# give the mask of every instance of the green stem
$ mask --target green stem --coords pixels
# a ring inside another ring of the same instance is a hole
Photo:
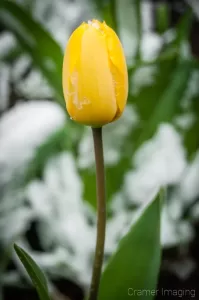
[[[95,256],[94,260],[92,277],[89,296],[88,300],[96,300],[98,296],[98,293],[100,281],[102,267],[104,254],[105,234],[106,224],[106,214],[105,179],[104,164],[103,153],[102,130],[102,128],[92,128],[94,145],[95,154],[96,168],[96,174],[97,196],[97,236],[96,241]]]

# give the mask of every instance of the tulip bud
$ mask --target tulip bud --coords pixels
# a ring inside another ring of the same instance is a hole
[[[65,52],[63,66],[63,91],[67,110],[71,118],[77,122],[86,125],[94,127],[100,127],[117,119],[121,116],[126,104],[128,92],[128,76],[125,58],[122,46],[119,39],[114,31],[104,22],[102,23],[96,20],[92,20],[87,23],[82,23],[72,34],[68,42]]]

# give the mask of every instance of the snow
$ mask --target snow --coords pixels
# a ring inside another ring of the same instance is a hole
[[[71,154],[66,152],[59,155],[49,161],[45,168],[44,177],[42,181],[32,181],[27,187],[26,192],[26,196],[34,213],[41,220],[40,229],[42,233],[42,244],[46,247],[52,243],[58,246],[64,248],[69,258],[67,264],[72,264],[74,270],[76,270],[77,274],[81,281],[85,282],[85,269],[89,275],[89,264],[90,256],[94,249],[95,233],[95,228],[89,225],[88,219],[88,215],[86,214],[85,205],[82,198],[83,188],[81,178],[77,172],[74,158]]]
[[[152,87],[152,86],[155,82],[158,69],[156,66],[144,66],[137,68],[131,77],[131,81],[130,90],[131,95],[136,96],[137,96],[144,87]]]
[[[9,105],[10,87],[10,67],[7,65],[3,63],[0,63],[0,112],[4,111],[8,106]]]
[[[39,99],[43,98],[44,99],[52,98],[54,94],[53,95],[53,90],[49,85],[40,72],[36,70],[32,70],[25,79],[21,78],[23,79],[17,81],[15,87],[18,93],[25,98],[32,99],[39,98]],[[17,76],[19,75],[18,73]]]
[[[135,107],[136,106],[128,105],[127,106],[123,114],[119,120],[113,123],[107,124],[103,129],[103,133],[104,153],[105,153],[104,157],[106,165],[114,165],[120,160],[121,156],[121,148],[128,134],[132,130],[138,125],[139,117]],[[89,168],[94,166],[94,158],[93,141],[91,132],[90,127],[85,133],[79,145],[79,158],[78,163],[79,167],[83,169],[85,168]]]
[[[174,41],[176,37],[176,30],[174,28],[170,28],[166,30],[163,34],[163,39],[164,43],[168,44]]]
[[[80,25],[83,20],[89,19],[92,15],[92,4],[88,5],[87,1],[82,1],[78,3],[77,1],[72,1],[60,0],[56,2],[52,0],[46,6],[46,3],[41,1],[35,1],[33,14],[36,19],[48,30],[53,37],[59,44],[64,51],[66,43],[70,35],[74,28]],[[48,18],[44,17],[48,14]]]
[[[18,33],[20,32],[21,35],[23,35],[25,41],[30,47],[34,47],[36,46],[35,39],[30,35],[31,31],[27,30],[27,29],[23,24],[23,22],[17,18],[16,18],[11,14],[9,14],[6,10],[2,10],[1,12],[1,16],[2,20],[3,20],[8,23],[11,28],[12,28]]]
[[[135,7],[130,0],[125,0],[126,4],[124,6],[124,1],[120,0],[118,3],[118,16],[119,24],[121,25],[120,30],[120,34],[122,42],[124,47],[124,51],[126,55],[128,64],[132,65],[133,62],[132,57],[134,57],[137,51],[138,43],[138,38],[137,34],[138,30],[138,25],[136,17]],[[163,44],[163,38],[151,30],[153,26],[152,9],[152,4],[148,1],[144,1],[141,5],[141,20],[142,24],[141,24],[143,32],[142,33],[140,47],[141,56],[142,60],[150,61],[156,58]]]
[[[25,233],[25,232],[28,228],[30,224],[30,222],[34,217],[34,215],[31,209],[26,207],[21,207],[14,210],[8,214],[4,216],[1,216],[0,225],[0,234],[1,242],[2,242],[4,246],[9,246],[20,236]]]
[[[190,107],[192,102],[191,100],[195,97],[199,96],[199,87],[198,83],[199,79],[199,71],[197,70],[192,70],[191,74],[189,78],[188,84],[186,89],[182,101],[181,99],[181,104],[183,109],[186,110]]]
[[[150,61],[155,59],[158,55],[159,51],[160,51],[163,44],[163,38],[157,34],[152,32],[148,32],[145,34],[143,34],[141,48],[142,59],[145,61]]]
[[[186,60],[188,60],[192,58],[191,46],[190,45],[188,41],[186,40],[184,41],[182,41],[180,45],[179,54],[181,57],[182,58]]]
[[[142,28],[143,32],[148,32],[152,31],[154,23],[153,12],[153,4],[149,1],[142,1],[141,4],[141,14]]]
[[[178,116],[177,115],[174,121],[175,123],[180,129],[185,130],[189,130],[197,120],[197,119],[196,115],[192,112],[189,112],[182,114]]]
[[[93,168],[94,164],[93,144],[91,130],[86,128],[85,133],[80,141],[77,158],[70,152],[64,152],[53,157],[45,165],[42,179],[33,179],[26,187],[22,186],[12,187],[11,182],[20,178],[34,154],[37,147],[47,140],[50,135],[64,126],[66,121],[65,112],[55,103],[45,100],[30,100],[24,103],[19,103],[3,115],[0,121],[0,187],[4,192],[1,196],[0,212],[3,216],[0,221],[0,238],[4,244],[11,244],[15,238],[33,256],[42,268],[50,274],[57,275],[64,275],[77,280],[82,284],[88,285],[90,280],[96,233],[96,215],[94,211],[85,200],[83,195],[84,185],[78,169]],[[191,163],[187,162],[181,136],[171,124],[161,124],[155,136],[138,149],[129,170],[125,175],[123,185],[112,196],[110,208],[112,214],[107,221],[107,235],[105,247],[106,256],[111,254],[116,248],[120,239],[128,230],[136,218],[138,211],[153,198],[160,187],[173,186],[174,192],[170,195],[166,194],[162,215],[161,241],[164,248],[187,243],[195,236],[190,222],[182,220],[182,216],[185,206],[192,205],[199,194],[198,182],[199,164],[198,152]],[[85,1],[49,1],[47,6],[44,2],[36,0],[32,8],[33,16],[41,22],[64,50],[69,36],[73,29],[79,25],[81,21],[93,18],[92,13],[92,7]],[[40,73],[32,68],[27,76],[23,78],[31,63],[31,59],[26,55],[22,55],[13,62],[12,69],[6,64],[1,64],[0,73],[0,110],[4,111],[8,104],[10,89],[10,81],[13,81],[15,90],[21,97],[31,99],[52,97],[52,91]],[[137,112],[135,106],[128,105],[122,117],[117,122],[104,126],[104,149],[106,166],[116,166],[121,158],[123,146],[127,139],[130,132],[139,125],[140,117]],[[145,61],[150,62],[156,58],[164,42],[169,43],[175,36],[175,31],[168,31],[162,36],[152,33],[151,29],[153,25],[151,5],[145,1],[142,5],[142,23],[144,32],[141,41],[141,58]],[[137,48],[137,30],[134,10],[131,0],[126,0],[126,5],[120,0],[118,5],[123,4],[124,9],[119,11],[120,32],[128,62],[132,65]],[[182,102],[183,113],[175,118],[175,124],[183,130],[189,129],[197,117],[189,110],[192,98],[199,95],[198,81],[199,77],[199,71],[193,71],[190,77],[187,89]],[[133,81],[131,94],[136,96],[144,86],[152,86],[158,69],[152,66],[145,66],[136,70],[131,80]],[[38,222],[38,236],[45,252],[36,252],[29,246],[24,234],[33,220]],[[12,34],[6,32],[0,35],[0,58],[5,56],[17,46],[16,41]],[[190,49],[185,41],[181,46],[181,56],[186,59],[190,57]],[[191,213],[191,217],[198,218],[199,214],[199,205],[195,204]],[[52,69],[56,66],[47,58],[43,62]],[[5,274],[5,278],[13,281],[17,274]],[[33,43],[32,38],[28,34],[27,43]],[[26,0],[17,1],[26,6]],[[22,26],[17,29],[23,31]]]
[[[0,34],[0,58],[2,58],[2,59],[6,56],[12,51],[15,49],[17,44],[16,39],[12,33],[6,31],[2,31],[4,32]]]
[[[108,220],[106,234],[105,253],[111,255],[117,248],[119,242],[123,236],[127,233],[130,228],[131,225],[134,218],[135,213],[132,213],[132,211],[126,212],[128,211],[121,210],[116,213],[113,217]]]
[[[182,141],[179,135],[172,125],[168,124],[162,124],[153,138],[145,143],[136,153],[134,161],[135,169],[126,173],[124,188],[130,202],[132,201],[138,204],[142,203],[159,187],[179,183],[186,165],[186,155],[182,143]]]
[[[67,273],[69,271],[70,276],[75,276],[82,284],[86,285],[89,283],[91,272],[91,260],[94,250],[96,229],[95,225],[89,224],[88,219],[90,217],[91,209],[88,215],[85,209],[86,203],[83,198],[83,188],[81,179],[78,173],[74,157],[69,152],[64,152],[49,161],[45,168],[43,180],[30,182],[26,190],[26,196],[33,210],[33,214],[37,216],[40,221],[39,229],[41,241],[47,252],[46,256],[38,257],[42,267],[53,274]],[[138,152],[136,156],[136,168],[141,168],[147,165],[147,177],[142,181],[142,185],[139,189],[139,197],[136,199],[134,191],[130,188],[135,183],[129,182],[129,192],[128,196],[137,201],[141,208],[154,197],[160,186],[179,183],[186,165],[184,150],[182,146],[180,137],[172,125],[162,124],[159,129],[155,137],[146,143]],[[113,216],[107,219],[107,235],[105,249],[106,255],[110,255],[116,248],[120,239],[128,230],[137,217],[137,210],[133,211],[126,208],[124,199],[125,185],[123,189],[114,196],[112,206]],[[164,247],[174,246],[180,243],[186,243],[192,239],[194,234],[191,226],[189,222],[180,220],[179,215],[175,215],[171,214],[171,207],[167,207],[165,198],[165,204],[162,214],[162,223],[161,240]],[[154,174],[157,184],[153,185],[149,193],[148,181]],[[49,254],[47,249],[51,244],[56,245],[56,254]],[[58,260],[63,267],[60,270],[57,265]],[[137,182],[142,179],[136,172]],[[147,162],[152,158],[152,163]]]
[[[16,60],[13,65],[12,75],[12,79],[15,83],[16,82],[21,79],[24,74],[27,70],[31,63],[31,59],[29,55],[25,54],[23,55],[22,55],[17,59]]]
[[[169,212],[168,207],[167,209],[166,204],[162,212],[161,219],[161,243],[164,248],[168,248],[176,246],[179,244],[182,244],[190,242],[193,239],[194,233],[193,229],[191,225],[188,221],[182,221],[178,219],[173,219]]]
[[[198,151],[195,156],[195,157],[188,167],[187,168],[185,176],[182,179],[180,183],[180,187],[181,197],[185,204],[188,204],[194,201],[199,195],[199,186],[198,182],[199,166],[199,151]]]
[[[196,17],[199,19],[199,8],[198,1],[196,0],[186,0],[187,4],[191,6],[193,10],[193,12],[194,12]]]
[[[131,0],[125,0],[125,6],[124,4],[124,0],[119,0],[118,2],[117,0],[118,8],[118,22],[120,26],[119,33],[124,49],[128,64],[132,64],[132,57],[135,55],[137,47],[137,25],[135,11]]]
[[[17,104],[3,115],[0,121],[0,185],[4,185],[10,182],[13,177],[18,176],[23,172],[23,169],[27,163],[32,157],[36,148],[43,142],[53,133],[65,124],[65,113],[58,104],[47,101],[31,101]]]

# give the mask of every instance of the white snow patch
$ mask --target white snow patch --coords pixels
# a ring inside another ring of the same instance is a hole
[[[199,19],[199,8],[198,1],[196,0],[186,0],[187,4],[191,6],[194,14],[195,14],[198,19]]]
[[[32,157],[36,148],[43,142],[53,133],[64,125],[65,121],[65,113],[58,104],[47,101],[28,101],[30,102],[18,104],[3,115],[0,121],[0,184],[2,185],[8,183],[13,176],[19,176],[21,173],[25,165]]]
[[[35,70],[32,70],[28,76],[24,79],[19,80],[16,84],[15,86],[19,94],[25,97],[33,99],[34,98],[50,98],[53,96],[53,92],[51,88],[40,72]]]
[[[175,31],[172,27],[172,29],[168,29],[163,35],[163,41],[168,44],[172,42],[176,37],[176,29]]]
[[[180,190],[181,198],[184,203],[190,203],[194,200],[199,196],[199,186],[198,182],[199,176],[199,150],[196,154],[194,159],[187,168],[186,171],[186,172],[180,183]]]
[[[153,3],[152,3],[149,1],[142,1],[141,4],[141,19],[142,29],[144,32],[148,32],[153,30],[154,19],[153,14]]]
[[[143,66],[136,69],[131,78],[131,83],[130,88],[131,86],[130,92],[132,95],[137,96],[144,87],[148,87],[152,86],[155,82],[157,74],[158,68],[155,66]]]
[[[9,26],[10,26],[15,29],[18,34],[22,35],[27,44],[31,47],[35,47],[36,43],[34,37],[32,36],[31,35],[30,31],[26,28],[28,27],[23,26],[23,24],[20,19],[17,18],[5,10],[2,10],[1,13],[1,18],[7,22],[8,22]]]
[[[141,7],[141,24],[142,28],[141,39],[139,42],[140,37],[138,35],[138,21],[136,17],[136,13],[135,6],[130,0],[125,0],[125,5],[123,0],[119,0],[118,3],[118,18],[120,26],[120,34],[124,49],[127,59],[128,64],[132,65],[132,57],[134,57],[137,51],[138,46],[140,41],[141,43],[140,47],[141,53],[141,58],[144,60],[150,60],[155,59],[158,53],[163,42],[163,40],[161,36],[151,31],[153,24],[153,17],[152,6],[150,2],[146,1],[142,2]]]
[[[94,21],[90,20],[88,21],[88,25],[90,25],[94,27],[96,29],[100,29],[100,28],[99,24]]]
[[[87,1],[82,1],[78,5],[77,1],[68,1],[64,0],[54,1],[50,0],[47,4],[41,1],[35,1],[33,13],[34,17],[51,33],[53,37],[58,43],[64,51],[67,40],[74,29],[79,26],[82,21],[89,18],[92,5],[90,4],[89,10],[88,7]],[[48,16],[46,19],[46,14]]]
[[[189,59],[193,56],[192,55],[191,47],[188,41],[186,40],[182,42],[181,41],[179,55],[184,59],[188,60]]]
[[[17,238],[23,234],[28,227],[28,225],[34,216],[32,211],[30,208],[22,207],[15,210],[14,210],[5,216],[3,218],[1,215],[0,224],[0,234],[1,242],[2,242],[7,246],[14,242]]]
[[[4,111],[8,106],[9,102],[10,90],[10,71],[10,67],[7,65],[3,63],[0,63],[0,111]]]
[[[90,277],[89,266],[90,256],[93,252],[95,243],[95,228],[88,223],[88,217],[85,208],[86,205],[83,201],[82,197],[83,189],[82,182],[77,172],[73,156],[69,153],[63,153],[50,160],[45,168],[43,181],[31,182],[27,188],[27,197],[35,214],[41,219],[40,231],[43,237],[41,241],[44,246],[53,243],[65,248],[70,258],[67,264],[72,264],[73,268],[82,282],[85,282],[85,271],[86,269]]]
[[[157,133],[151,140],[146,142],[136,153],[134,162],[135,166],[135,170],[129,172],[125,177],[125,184],[124,188],[129,199],[129,200],[139,204],[143,202],[148,199],[149,195],[153,194],[156,189],[170,184],[175,184],[179,182],[181,178],[186,165],[185,151],[183,147],[181,139],[179,135],[172,125],[166,124],[162,124],[159,128]]]
[[[163,38],[159,35],[153,32],[148,32],[144,34],[143,35],[141,45],[141,52],[143,61],[150,61],[155,59],[158,55],[162,45],[163,45]]]
[[[178,245],[179,243],[184,244],[190,242],[193,238],[194,234],[193,229],[191,225],[188,221],[182,221],[174,219],[170,216],[166,207],[165,206],[162,212],[161,225],[161,243],[163,247],[172,247]]]
[[[0,35],[0,58],[4,58],[7,55],[12,51],[13,51],[16,46],[16,40],[13,34],[9,32],[5,31]]]
[[[25,54],[21,56],[14,62],[12,69],[12,78],[14,82],[20,80],[23,75],[26,71],[29,66],[30,66],[31,60],[30,56]]]
[[[184,94],[183,98],[181,102],[182,108],[186,111],[191,106],[191,102],[192,98],[197,97],[199,94],[199,84],[198,86],[199,78],[199,71],[197,70],[193,70],[191,74],[189,79],[187,87]]]
[[[114,214],[116,214],[120,212],[125,210],[126,208],[126,203],[124,197],[124,193],[123,195],[122,189],[115,194],[113,196],[111,200],[110,206],[111,210]]]
[[[187,112],[187,113],[179,115],[178,117],[177,115],[174,121],[177,126],[181,129],[185,130],[189,130],[193,125],[196,120],[197,120],[196,115],[192,112]]]

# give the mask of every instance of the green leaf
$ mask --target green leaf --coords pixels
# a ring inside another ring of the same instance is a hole
[[[104,0],[94,0],[95,4],[98,13],[105,22],[118,33],[118,29],[117,12],[117,0],[112,0],[108,1]],[[93,4],[93,0],[92,0],[92,4]]]
[[[136,18],[137,30],[137,46],[136,55],[136,59],[139,60],[141,59],[141,49],[142,33],[142,21],[141,12],[142,8],[141,5],[142,5],[140,0],[134,0],[136,1],[132,1],[133,6],[134,6]]]
[[[58,130],[48,137],[46,141],[39,146],[38,146],[32,159],[28,165],[23,178],[25,185],[32,180],[36,178],[41,178],[45,167],[48,162],[52,157],[57,155],[62,152],[67,151],[71,151],[75,157],[76,155],[79,142],[83,133],[83,127],[78,125],[73,122],[67,122],[64,126]]]
[[[54,91],[56,98],[61,105],[64,105],[61,80],[62,74],[62,63],[63,55],[62,51],[60,47],[47,31],[35,20],[32,17],[27,11],[15,3],[13,2],[3,0],[0,3],[0,23],[13,32],[18,40],[23,49],[30,55],[34,63],[39,69],[43,74],[47,80]]]
[[[148,120],[147,125],[141,134],[140,137],[135,145],[134,151],[139,148],[142,143],[151,138],[156,131],[160,123],[168,122],[172,122],[173,117],[175,116],[179,109],[180,103],[182,98],[184,94],[184,88],[187,84],[190,74],[191,74],[192,64],[191,62],[183,63],[182,61],[176,68],[172,75],[169,85],[160,98],[160,99],[150,117]]]
[[[184,41],[188,41],[189,39],[190,30],[192,25],[193,17],[193,13],[191,8],[190,7],[182,17],[180,20],[180,21],[177,26],[177,35],[175,41],[174,39],[174,44],[176,44],[179,48],[181,45]]]
[[[0,60],[8,63],[12,63],[16,60],[15,59],[20,57],[20,56],[23,52],[20,46],[18,45],[12,49],[11,50],[6,52],[7,53],[2,53],[0,56]]]
[[[169,4],[162,2],[164,3],[160,3],[157,5],[156,14],[156,23],[158,33],[162,34],[163,33],[169,28],[169,21],[170,17],[169,12],[170,14],[170,9],[168,5]]]
[[[149,292],[156,289],[157,280],[160,266],[161,255],[160,236],[160,217],[162,193],[161,191],[156,198],[151,202],[149,203],[140,216],[120,243],[116,253],[111,258],[102,275],[99,293],[99,300],[108,300],[112,299],[117,300],[129,300],[129,296],[134,292],[135,293],[133,299],[146,300],[152,299],[153,295]],[[139,294],[138,291],[142,291],[143,295]],[[144,291],[148,291],[148,293],[144,293]]]
[[[54,133],[42,144],[36,149],[35,154],[28,166],[26,171],[25,178],[25,184],[30,181],[38,177],[40,178],[42,176],[44,168],[49,159],[61,152],[65,151],[70,148],[70,142],[69,126],[65,125],[67,126],[65,126]]]
[[[194,112],[195,120],[192,125],[188,130],[183,133],[184,137],[184,145],[187,151],[187,157],[189,160],[190,161],[194,158],[195,154],[199,147],[199,134],[198,136],[199,128],[199,96],[198,96],[191,99],[192,103],[192,112]]]
[[[24,266],[30,278],[31,278],[32,282],[36,289],[39,296],[40,300],[50,300],[50,295],[49,297],[47,282],[45,277],[43,273],[39,267],[29,255],[20,247],[15,244],[14,243],[14,248],[16,253]]]

